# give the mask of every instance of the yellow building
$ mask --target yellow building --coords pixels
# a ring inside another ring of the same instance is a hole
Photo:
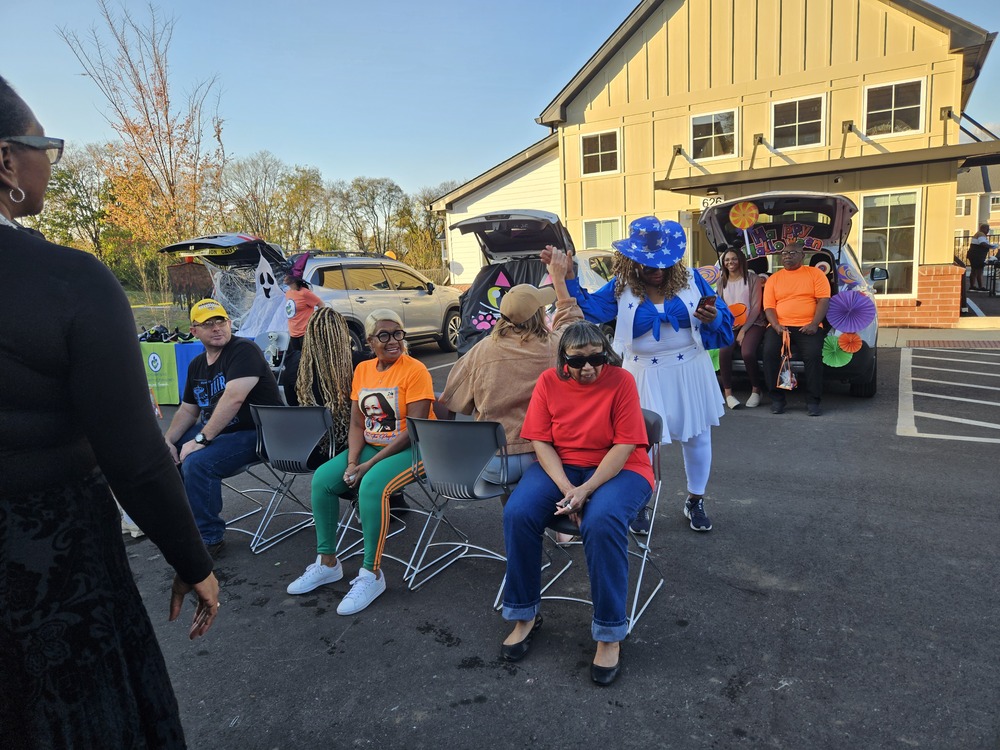
[[[995,35],[919,0],[643,0],[536,119],[552,131],[548,138],[433,203],[435,209],[447,212],[449,224],[476,213],[503,208],[544,208],[559,213],[580,248],[603,247],[626,234],[628,221],[647,214],[680,221],[689,230],[692,266],[715,262],[715,255],[697,225],[698,212],[712,201],[774,190],[810,190],[845,194],[860,207],[850,239],[864,266],[887,266],[890,280],[881,286],[878,299],[883,325],[947,326],[958,321],[960,269],[953,265],[958,168],[1000,162],[1000,140],[962,143],[962,128],[984,137],[963,113]],[[476,249],[449,233],[450,257],[461,270],[456,281],[470,281],[478,266]],[[518,171],[534,179],[532,190],[558,206],[531,204],[514,176]]]

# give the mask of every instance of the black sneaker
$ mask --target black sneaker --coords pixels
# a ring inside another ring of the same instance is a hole
[[[819,402],[811,402],[807,404],[807,410],[808,416],[813,417],[818,417],[822,415],[822,410]]]
[[[712,523],[704,510],[702,498],[696,498],[690,497],[685,501],[684,514],[690,521],[690,526],[693,530],[706,532],[712,530]]]
[[[784,413],[786,408],[786,401],[784,400],[779,401],[775,400],[772,400],[771,409],[771,413],[774,414],[779,415]]]
[[[648,535],[651,525],[650,510],[648,506],[644,506],[638,513],[635,519],[630,522],[629,527],[633,534],[640,535]]]

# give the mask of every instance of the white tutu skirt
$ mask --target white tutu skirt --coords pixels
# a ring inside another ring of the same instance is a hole
[[[711,427],[719,425],[719,419],[725,412],[725,406],[710,355],[705,351],[692,347],[683,353],[687,359],[676,365],[676,354],[671,361],[654,364],[641,364],[625,361],[623,367],[635,376],[642,407],[657,412],[664,420],[664,433],[662,442],[685,441],[700,434]]]

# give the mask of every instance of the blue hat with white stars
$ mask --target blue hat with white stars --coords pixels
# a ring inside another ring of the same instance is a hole
[[[654,216],[647,216],[632,221],[629,226],[630,237],[612,242],[614,249],[630,259],[644,266],[665,269],[673,266],[683,257],[686,247],[686,233],[679,223],[670,220],[662,222]]]

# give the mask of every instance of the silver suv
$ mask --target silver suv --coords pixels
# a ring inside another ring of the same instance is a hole
[[[364,321],[371,312],[380,308],[388,308],[400,314],[410,343],[437,342],[442,351],[451,352],[456,350],[460,326],[459,311],[460,291],[448,286],[437,286],[408,265],[385,256],[335,254],[327,255],[318,254],[308,258],[302,277],[311,285],[312,292],[347,319],[354,349],[364,350]]]

